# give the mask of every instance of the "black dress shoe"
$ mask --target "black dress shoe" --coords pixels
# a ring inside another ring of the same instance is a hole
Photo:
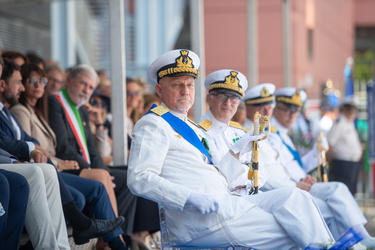
[[[73,230],[73,235],[74,241],[76,245],[81,245],[87,243],[90,239],[95,238],[102,237],[107,235],[114,231],[124,223],[125,219],[125,218],[121,216],[115,219],[109,220],[91,219],[91,224],[89,228],[84,230],[79,231],[77,230]]]
[[[108,244],[111,249],[112,250],[128,250],[127,246],[124,243],[119,236],[116,237],[108,241]]]

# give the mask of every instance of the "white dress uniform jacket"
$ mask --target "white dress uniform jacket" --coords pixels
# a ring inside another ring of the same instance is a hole
[[[269,136],[269,140],[275,150],[280,153],[281,162],[290,162],[294,161],[294,156],[285,145],[285,144],[289,145],[292,149],[296,150],[296,149],[291,139],[288,134],[288,129],[284,127],[273,117],[271,119],[271,126],[277,129],[277,133],[273,133]],[[314,146],[309,152],[302,156],[301,157],[303,170],[301,167],[291,170],[289,167],[287,170],[291,176],[294,181],[298,182],[305,177],[306,174],[317,167],[319,162],[318,159],[318,154]],[[294,162],[298,164],[297,160]]]
[[[221,222],[237,218],[255,206],[237,196],[229,195],[228,184],[244,172],[242,165],[230,154],[225,156],[218,167],[208,164],[206,158],[199,150],[184,139],[162,118],[153,114],[148,114],[137,122],[133,131],[134,139],[131,148],[129,163],[129,170],[128,184],[130,189],[165,206],[167,220],[177,222],[170,230],[173,241],[176,244],[189,241],[193,239],[198,238],[218,229]],[[215,214],[202,215],[193,207],[184,207],[187,199],[192,191],[211,194],[220,200],[220,217]],[[188,125],[192,127],[199,136],[203,138],[199,128],[193,124],[187,121]]]
[[[219,245],[229,234],[245,245],[260,249],[297,249],[297,245],[302,248],[313,242],[326,242],[333,239],[327,225],[321,220],[322,216],[308,193],[294,188],[290,188],[245,196],[238,196],[231,194],[227,185],[244,172],[242,165],[230,154],[226,154],[217,166],[208,164],[205,156],[172,128],[163,118],[155,114],[147,114],[137,122],[133,131],[133,139],[130,153],[128,175],[128,185],[131,191],[136,194],[154,201],[164,206],[166,221],[168,220],[169,240],[172,245],[183,244],[196,244],[214,242]],[[219,214],[201,214],[195,207],[185,204],[192,191],[209,194],[216,198],[219,202]],[[184,120],[202,138],[202,132],[195,125],[186,120],[186,116],[171,111],[172,114]],[[226,236],[218,236],[212,241],[214,236],[224,232]],[[306,217],[301,212],[310,214]]]
[[[206,120],[210,121],[213,126],[206,131],[202,130],[207,138],[210,151],[212,158],[214,164],[218,164],[224,155],[227,154],[230,149],[238,139],[240,139],[245,133],[243,129],[239,127],[234,127],[229,124],[224,123],[219,121],[215,118],[210,110],[203,116],[202,115],[201,121]],[[241,176],[230,184],[230,190],[235,192],[241,195],[246,195],[249,193],[249,189],[254,185],[248,178],[248,173],[249,167],[245,164],[249,164],[251,159],[251,151],[247,150],[245,153],[240,152],[240,160],[245,171]],[[262,162],[260,162],[259,171],[259,189],[266,182],[267,176],[266,172],[262,166]],[[246,185],[246,188],[241,188],[239,189],[236,187]]]
[[[354,225],[368,223],[347,187],[342,182],[318,182],[313,184],[310,190],[310,194],[314,197],[333,235],[336,239]],[[294,146],[290,138],[286,133],[287,129],[277,122],[276,118],[272,118],[271,124],[276,127],[282,137],[274,132],[272,132],[269,138],[269,145],[260,149],[262,157],[264,155],[264,151],[270,144],[273,150],[267,149],[266,154],[269,154],[265,163],[265,167],[268,173],[267,183],[263,186],[263,191],[270,190],[287,186],[294,185],[306,176],[306,172],[293,157],[293,156],[283,142],[294,148]],[[272,164],[271,155],[279,155],[278,159]],[[284,139],[282,143],[281,137]]]

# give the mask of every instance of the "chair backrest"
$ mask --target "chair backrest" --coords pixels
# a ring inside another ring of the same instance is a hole
[[[169,233],[168,229],[167,224],[164,208],[160,203],[159,205],[159,214],[160,224],[161,240],[161,244],[162,250],[182,250],[186,249],[207,250],[211,249],[220,250],[255,250],[255,249],[243,246],[232,246],[218,247],[212,246],[212,248],[203,247],[195,246],[173,246],[170,244],[169,237]]]

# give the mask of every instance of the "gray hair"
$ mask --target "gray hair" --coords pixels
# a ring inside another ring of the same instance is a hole
[[[83,64],[82,64],[75,66],[69,73],[69,77],[74,79],[75,78],[79,77],[82,73],[83,74],[96,81],[96,86],[99,82],[99,78],[96,72],[91,66]]]
[[[48,74],[51,71],[55,70],[59,72],[63,75],[65,75],[65,71],[62,67],[57,64],[51,64],[47,66],[44,71]]]

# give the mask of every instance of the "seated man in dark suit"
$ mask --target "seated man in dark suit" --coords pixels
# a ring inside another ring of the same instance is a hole
[[[30,161],[38,163],[52,162],[47,157],[46,153],[39,145],[38,141],[26,134],[18,123],[16,117],[7,109],[12,105],[17,104],[20,93],[25,90],[21,82],[22,79],[19,66],[9,61],[5,61],[0,83],[0,148],[5,150],[19,158],[22,161]],[[90,238],[103,237],[115,231],[124,221],[124,217],[115,218],[113,211],[109,203],[107,192],[98,192],[103,189],[102,184],[90,180],[72,175],[70,178],[76,178],[74,182],[80,184],[86,191],[92,187],[97,196],[96,200],[103,200],[95,204],[106,216],[110,216],[113,218],[100,218],[103,219],[112,219],[110,220],[91,219],[86,216],[75,206],[71,192],[75,189],[68,189],[60,174],[57,175],[59,181],[60,193],[65,217],[70,223],[73,228],[73,236],[76,243],[81,244],[86,243]],[[117,230],[117,234],[113,236],[114,245],[122,245],[119,249],[124,249],[125,247],[118,235],[122,232]],[[40,164],[40,170],[45,171],[53,166],[44,164]]]

